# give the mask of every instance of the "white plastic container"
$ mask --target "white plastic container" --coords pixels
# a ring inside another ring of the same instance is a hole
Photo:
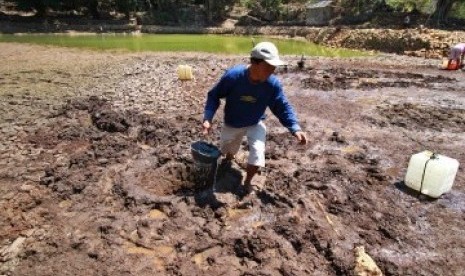
[[[191,66],[187,65],[179,65],[177,69],[178,77],[181,80],[189,80],[193,79],[193,75]]]
[[[418,153],[411,156],[405,178],[405,184],[409,187],[431,197],[436,198],[440,197],[442,194],[450,191],[452,187],[459,166],[459,162],[455,159],[450,158],[446,156],[438,154],[434,154],[429,151],[425,151]]]

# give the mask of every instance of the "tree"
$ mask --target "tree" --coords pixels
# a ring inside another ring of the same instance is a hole
[[[445,21],[453,6],[459,0],[436,0],[435,10],[431,16],[437,26],[441,25],[446,22]]]
[[[278,20],[280,15],[282,12],[282,8],[283,4],[282,0],[250,0],[245,2],[245,6],[250,10],[250,15],[254,16],[261,19],[261,20],[270,21]]]
[[[37,0],[33,1],[27,0],[8,0],[8,2],[12,2],[17,4],[18,9],[23,10],[31,10],[31,9],[35,10],[36,14],[34,14],[38,17],[42,17],[45,16],[48,8],[58,8],[62,2],[58,0]]]
[[[211,23],[217,20],[224,18],[226,14],[232,7],[237,1],[235,0],[204,0],[204,6],[207,19],[208,23]]]
[[[388,5],[387,5],[385,0],[339,0],[335,2],[335,6],[343,13],[350,16],[353,15],[357,16],[358,15],[370,13],[374,12],[374,11],[386,9]]]
[[[124,13],[127,19],[128,18],[129,18],[132,12],[136,11],[137,7],[137,1],[135,0],[115,0],[115,4],[118,11]]]

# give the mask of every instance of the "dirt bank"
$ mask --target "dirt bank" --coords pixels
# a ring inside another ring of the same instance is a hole
[[[219,168],[216,189],[194,189],[198,176],[190,152],[190,144],[200,138],[199,127],[205,94],[226,68],[245,59],[240,57],[197,54],[170,54],[98,52],[1,43],[0,56],[6,66],[0,67],[0,113],[1,137],[0,202],[3,213],[0,220],[0,274],[15,275],[354,275],[354,248],[362,245],[386,275],[462,275],[465,246],[465,185],[464,168],[465,120],[464,73],[436,70],[437,60],[396,56],[356,59],[308,58],[305,70],[296,69],[296,57],[287,57],[292,67],[278,73],[310,139],[309,146],[299,147],[271,115],[268,120],[267,166],[258,179],[263,189],[245,200],[237,192],[244,173],[241,167],[242,156],[231,169]],[[402,182],[410,155],[427,148],[459,160],[461,165],[452,191],[436,200],[421,197],[407,190]],[[177,79],[176,68],[181,63],[193,65],[195,80],[182,82]],[[218,115],[212,140],[218,138],[221,122]]]

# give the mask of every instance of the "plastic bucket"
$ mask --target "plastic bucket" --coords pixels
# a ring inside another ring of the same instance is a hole
[[[443,70],[447,70],[448,68],[448,59],[443,59],[441,64],[438,65],[438,68]]]
[[[456,70],[460,69],[460,65],[458,64],[456,60],[451,60],[449,64],[449,59],[443,59],[441,64],[438,65],[438,68],[444,70]]]
[[[216,179],[216,175],[218,164],[218,160],[221,154],[220,150],[214,145],[203,141],[196,141],[191,146],[191,151],[194,162],[193,172],[193,177],[196,188],[213,187],[215,183]]]
[[[459,65],[456,60],[452,60],[447,68],[449,70],[455,70],[459,69]]]
[[[193,75],[191,66],[187,65],[179,65],[177,69],[178,77],[181,80],[189,80],[193,79]]]
[[[194,161],[201,162],[199,163],[207,164],[216,163],[221,154],[220,150],[214,145],[203,141],[196,141],[198,142],[194,142],[191,146],[191,151]]]

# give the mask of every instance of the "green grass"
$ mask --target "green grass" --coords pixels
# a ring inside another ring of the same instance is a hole
[[[99,50],[121,49],[133,52],[147,51],[164,52],[201,52],[231,54],[245,54],[249,53],[252,46],[252,37],[240,36],[198,35],[164,35],[144,34],[140,35],[124,34],[80,35],[54,34],[25,34],[20,35],[0,35],[0,42],[12,42],[62,46],[66,47],[87,48]],[[316,45],[312,43],[302,41],[278,39],[271,39],[263,37],[256,37],[253,39],[257,42],[266,40],[274,42],[279,49],[281,54],[292,55],[320,56],[333,57],[351,57],[366,56],[371,55],[367,52],[344,49],[335,49]]]

